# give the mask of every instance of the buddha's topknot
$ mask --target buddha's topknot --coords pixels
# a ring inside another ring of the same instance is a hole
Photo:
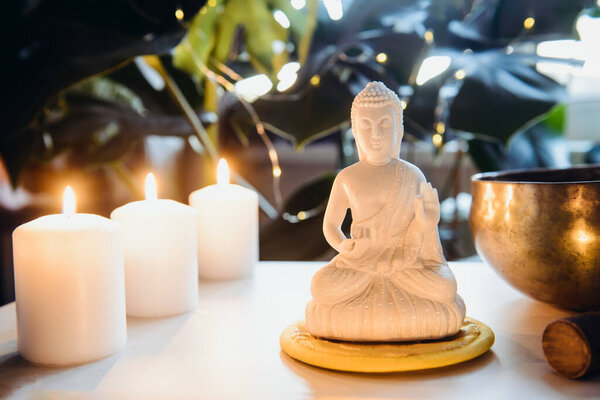
[[[388,102],[396,103],[400,103],[398,96],[391,90],[386,87],[382,82],[375,81],[367,84],[367,85],[355,98],[353,102],[353,106],[363,107],[364,106],[378,106]]]
[[[354,124],[357,109],[364,107],[376,107],[388,105],[392,105],[396,109],[398,122],[402,125],[403,118],[401,104],[400,100],[394,91],[390,90],[381,82],[376,81],[368,83],[366,87],[354,98],[351,110],[351,120]]]

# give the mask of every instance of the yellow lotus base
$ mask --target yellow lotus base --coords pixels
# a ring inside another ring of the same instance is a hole
[[[458,333],[451,337],[433,341],[411,342],[366,343],[334,341],[314,337],[307,331],[304,321],[300,321],[290,326],[283,331],[280,337],[280,344],[283,351],[293,358],[308,364],[333,370],[357,372],[378,373],[421,370],[436,368],[457,364],[478,357],[491,348],[494,342],[494,333],[488,326],[476,320],[467,317]]]

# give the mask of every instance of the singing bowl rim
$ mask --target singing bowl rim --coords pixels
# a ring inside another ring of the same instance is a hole
[[[485,172],[474,174],[471,178],[472,183],[483,182],[513,184],[546,185],[587,184],[600,183],[600,164],[589,164],[591,165],[569,167],[565,168],[537,168],[519,169]],[[586,179],[583,175],[587,172],[595,173],[595,179]],[[571,178],[563,179],[566,174],[574,176]]]

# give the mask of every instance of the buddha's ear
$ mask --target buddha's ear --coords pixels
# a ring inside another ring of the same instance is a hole
[[[402,140],[404,132],[402,113],[401,108],[399,111],[397,106],[395,106],[396,110],[396,134],[394,146],[392,150],[391,157],[394,158],[399,159],[400,152]]]

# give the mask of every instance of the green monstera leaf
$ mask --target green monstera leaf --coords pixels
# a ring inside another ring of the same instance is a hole
[[[308,86],[306,90],[302,90],[295,96],[275,95],[258,99],[252,105],[269,131],[281,136],[292,143],[299,149],[314,141],[340,129],[344,125],[348,123],[353,94],[348,86],[342,83],[337,79],[331,79],[326,75],[317,87]],[[228,95],[228,99],[224,100],[220,123],[220,131],[222,135],[233,135],[240,136],[240,132],[247,133],[254,131],[254,125],[245,108],[233,95]]]
[[[243,26],[244,30],[244,37],[251,62],[258,71],[274,77],[287,60],[287,52],[283,51],[277,53],[273,44],[279,42],[287,43],[288,31],[273,18],[273,14],[267,3],[262,1],[256,1],[248,2],[244,0],[230,0],[226,6],[231,10],[229,14],[232,23]]]
[[[209,58],[217,40],[216,29],[219,18],[223,13],[223,0],[218,0],[214,6],[203,8],[193,19],[187,33],[183,39],[173,50],[173,65],[178,68],[185,71],[191,75],[198,84],[205,77],[205,72],[201,66],[207,65]],[[231,43],[233,36],[233,30],[228,38],[220,36],[226,32],[219,32],[218,39],[222,41]]]
[[[315,16],[309,16],[307,12],[295,9],[289,0],[267,0],[268,4],[274,9],[278,9],[284,12],[290,21],[290,29],[296,42],[299,46],[299,58],[301,62],[307,58],[308,54],[309,46],[303,46],[303,41],[310,41],[316,20],[314,20]],[[311,11],[312,7],[316,8],[316,0],[308,0],[308,4],[307,9]],[[305,54],[301,54],[304,50]]]
[[[68,91],[70,93],[76,93],[87,94],[98,99],[110,102],[129,107],[141,115],[143,115],[145,111],[143,103],[139,96],[126,86],[107,77],[98,76],[81,82],[72,86]]]
[[[571,165],[569,147],[564,136],[566,108],[565,104],[558,104],[546,113],[532,120],[519,129],[510,137],[505,145],[499,142],[493,142],[476,139],[469,140],[469,153],[473,161],[481,171],[491,171],[509,169],[537,168],[541,167],[556,168],[564,168]]]
[[[40,122],[39,130],[44,132],[41,138],[33,132],[29,133],[32,144],[31,157],[38,162],[51,159],[59,154],[67,153],[70,163],[81,167],[116,161],[140,144],[147,135],[163,135],[187,137],[191,134],[191,127],[182,115],[170,115],[159,112],[147,112],[141,98],[125,85],[107,77],[93,77],[74,85],[58,94],[56,100],[46,105],[46,118]]]
[[[281,67],[288,61],[288,54],[285,47],[291,32],[296,42],[300,43],[310,36],[311,29],[306,12],[295,10],[287,0],[215,0],[209,2],[193,20],[185,37],[175,49],[173,55],[173,64],[191,75],[198,85],[205,78],[206,68],[212,67],[212,59],[224,63],[238,55],[232,53],[240,37],[249,56],[252,66],[259,72],[266,74],[274,80]],[[283,11],[290,22],[289,30],[276,21],[273,14],[277,10]]]
[[[488,52],[464,57],[467,75],[451,104],[449,123],[453,128],[465,131],[479,133],[493,137],[505,142],[522,126],[534,118],[549,111],[554,105],[562,101],[566,94],[565,89],[555,81],[537,72],[535,68],[519,57],[493,52]],[[466,64],[469,59],[471,64]]]
[[[542,2],[535,0],[480,0],[475,2],[465,19],[451,21],[448,25],[448,29],[452,37],[452,42],[477,50],[502,47],[509,44],[516,39],[521,39],[527,36],[560,35],[564,37],[575,37],[573,23],[583,8],[594,6],[595,0],[546,0]],[[524,21],[528,18],[533,18],[528,26],[524,27]]]

